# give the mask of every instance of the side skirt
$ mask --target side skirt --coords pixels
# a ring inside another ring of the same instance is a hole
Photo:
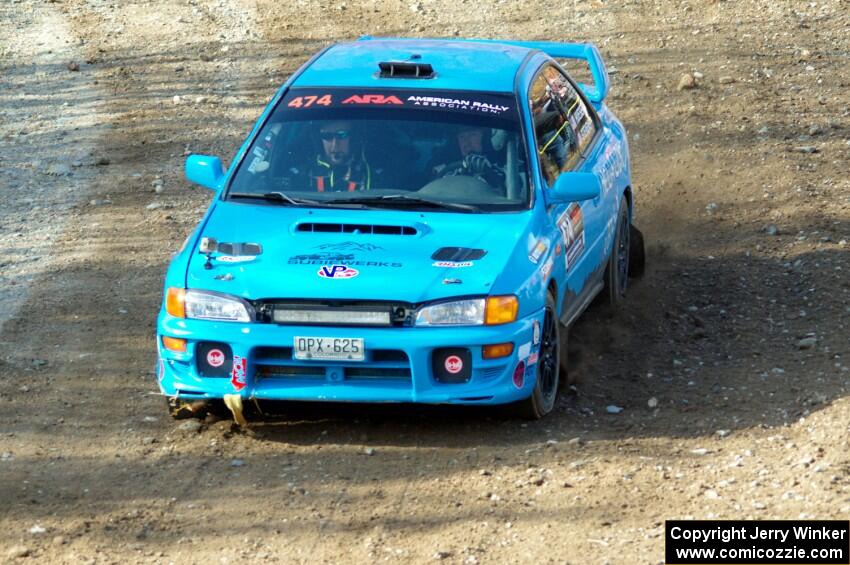
[[[564,303],[560,320],[565,327],[570,327],[588,307],[592,303],[594,299],[604,287],[604,274],[607,261],[600,264],[597,268],[591,275],[581,294],[577,295],[571,293],[567,291],[564,297]]]

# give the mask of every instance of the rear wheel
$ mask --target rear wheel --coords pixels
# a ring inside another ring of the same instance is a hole
[[[537,366],[536,383],[531,395],[527,399],[517,402],[515,406],[517,414],[524,418],[534,420],[542,418],[553,410],[558,392],[561,348],[560,331],[560,322],[557,315],[555,299],[550,293],[546,301],[544,320],[541,335],[541,343]]]
[[[628,283],[630,250],[630,228],[628,203],[624,195],[621,200],[614,245],[607,264],[605,274],[606,296],[608,304],[613,307],[618,306],[624,299]]]

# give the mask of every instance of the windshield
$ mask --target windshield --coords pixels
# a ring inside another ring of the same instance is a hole
[[[514,96],[471,92],[444,92],[409,90],[325,89],[300,88],[290,90],[277,106],[239,166],[228,191],[228,199],[259,198],[284,205],[326,205],[440,209],[460,211],[504,211],[528,208],[529,196],[527,158],[521,138],[516,102]]]

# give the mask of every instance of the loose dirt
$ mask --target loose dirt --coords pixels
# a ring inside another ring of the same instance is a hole
[[[268,0],[121,2],[69,0],[5,2],[0,8],[0,267],[0,559],[25,562],[238,562],[659,563],[663,558],[663,521],[676,518],[846,518],[850,509],[849,389],[850,250],[850,75],[850,4],[846,1],[618,0],[540,5],[460,1],[272,2]],[[291,408],[287,417],[240,433],[227,421],[186,424],[168,418],[154,378],[154,327],[165,265],[203,213],[212,194],[183,180],[182,162],[190,151],[231,157],[276,87],[317,48],[361,35],[489,37],[592,41],[602,49],[612,74],[610,105],[629,129],[639,223],[648,240],[648,273],[631,288],[627,306],[613,315],[595,308],[572,330],[572,364],[580,381],[546,420],[528,424],[493,411],[312,405]]]

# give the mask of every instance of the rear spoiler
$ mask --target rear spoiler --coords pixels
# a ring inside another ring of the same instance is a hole
[[[595,45],[588,43],[564,43],[540,41],[510,41],[494,40],[494,42],[532,49],[538,49],[553,58],[563,58],[583,60],[588,64],[594,82],[593,86],[582,83],[578,84],[593,103],[602,103],[609,91],[610,85],[610,79],[605,64],[599,51]]]

